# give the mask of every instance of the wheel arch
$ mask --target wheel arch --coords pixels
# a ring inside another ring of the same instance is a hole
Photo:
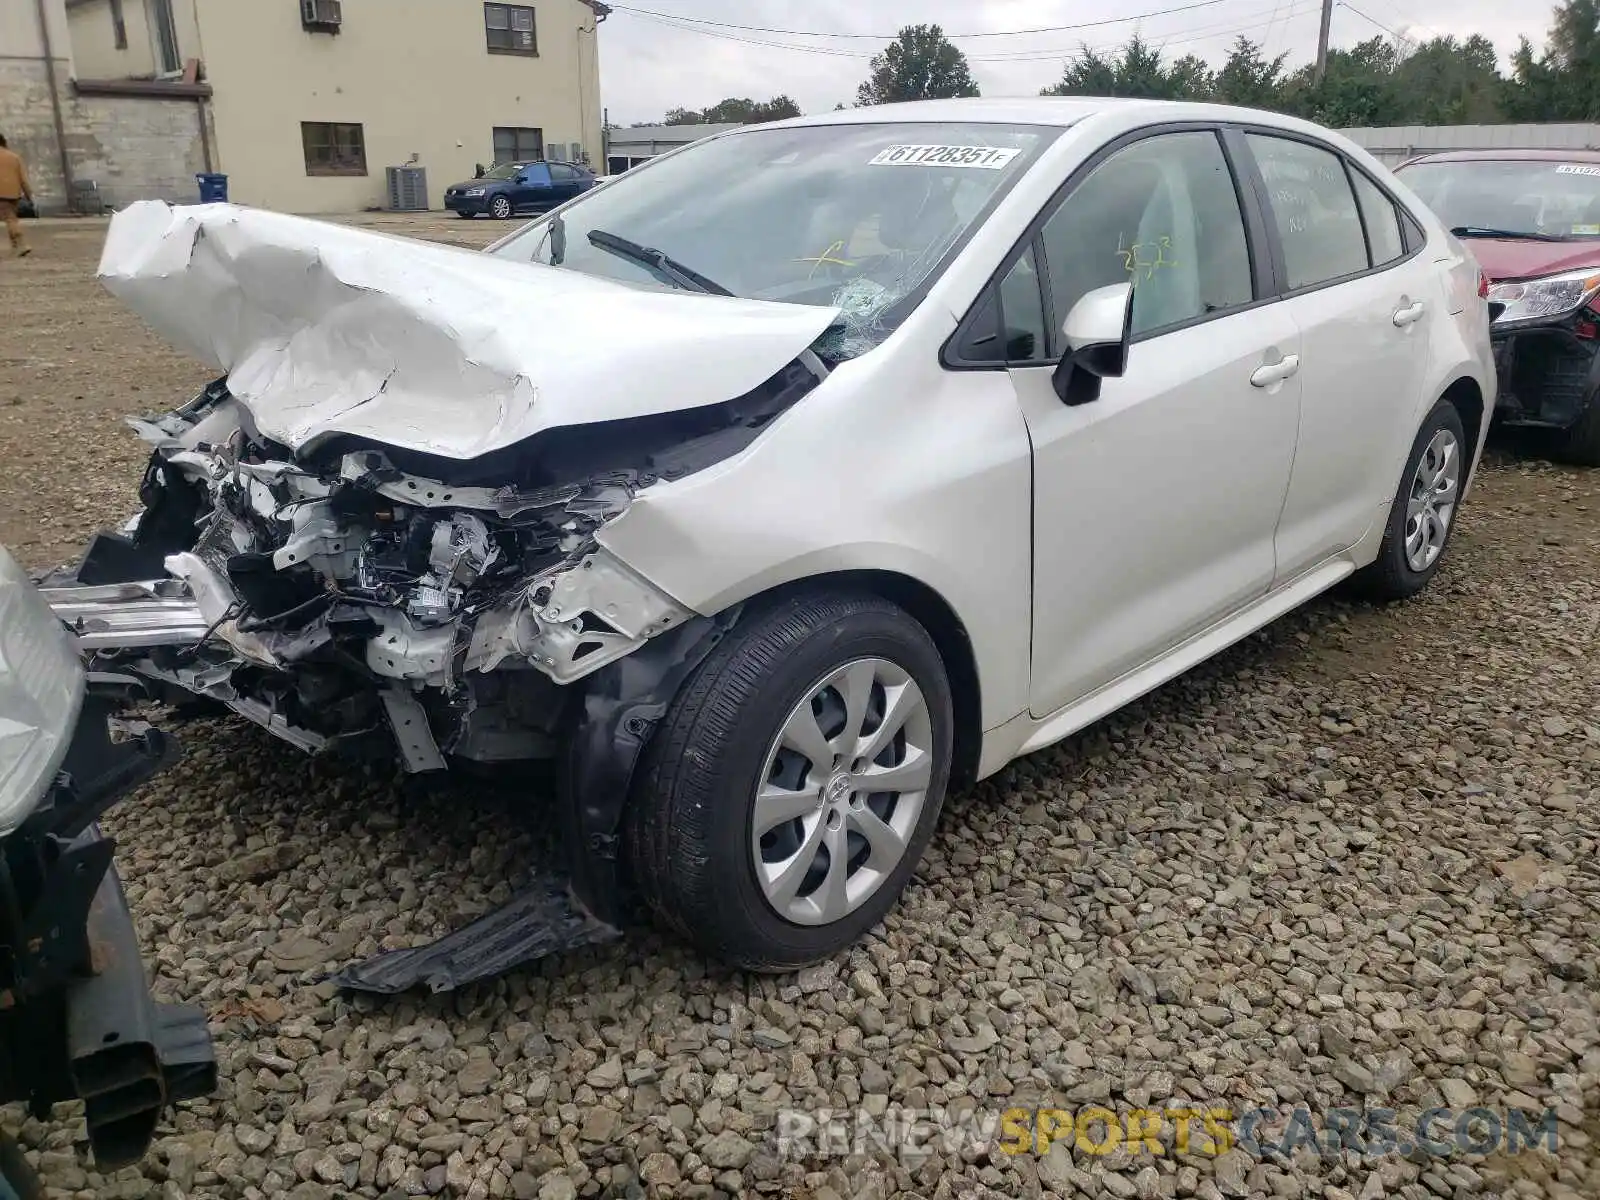
[[[1456,378],[1441,391],[1440,398],[1450,402],[1456,409],[1469,436],[1471,455],[1468,464],[1469,474],[1476,467],[1484,439],[1485,424],[1491,416],[1480,384],[1472,376],[1464,375]]]
[[[976,656],[967,628],[949,601],[932,586],[908,574],[886,569],[845,569],[797,578],[771,587],[742,600],[744,608],[772,603],[796,594],[819,591],[875,595],[901,608],[925,629],[933,641],[946,670],[952,695],[953,729],[951,788],[968,786],[976,780],[982,742],[982,691]]]

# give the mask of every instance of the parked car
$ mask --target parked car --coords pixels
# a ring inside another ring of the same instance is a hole
[[[1495,416],[1503,425],[1545,431],[1558,455],[1581,464],[1600,465],[1600,272],[1600,152],[1557,150],[1486,150],[1443,153],[1416,158],[1398,168],[1397,177],[1438,214],[1454,235],[1465,240],[1491,282],[1492,336],[1500,380]]]
[[[495,166],[480,178],[451,185],[445,192],[445,208],[463,218],[486,214],[504,221],[519,213],[547,211],[595,186],[596,176],[582,165],[560,162],[535,161]]]
[[[1205,105],[1098,99],[960,100],[865,108],[731,131],[659,157],[476,254],[267,212],[134,205],[114,218],[100,269],[106,286],[181,347],[227,372],[182,409],[135,425],[155,446],[133,531],[101,535],[52,603],[104,668],[217,701],[313,753],[368,745],[414,772],[555,758],[562,791],[529,811],[565,830],[571,871],[439,943],[353,966],[341,978],[355,988],[448,987],[538,952],[613,936],[629,888],[668,926],[729,963],[779,971],[837,953],[882,919],[915,871],[947,793],[1093,722],[1343,580],[1385,600],[1414,595],[1437,573],[1480,452],[1494,377],[1481,275],[1461,246],[1368,155],[1336,134],[1282,115]]]
[[[58,1103],[82,1099],[96,1167],[107,1172],[144,1156],[163,1111],[175,1101],[206,1095],[216,1087],[215,1063],[204,1014],[192,1007],[155,1003],[146,980],[137,938],[113,860],[114,842],[101,835],[96,821],[110,805],[173,761],[176,747],[157,731],[117,721],[116,713],[141,684],[127,676],[85,672],[71,639],[14,559],[0,546],[0,869],[6,882],[0,897],[0,1102],[26,1102],[41,1119]],[[15,1145],[0,1139],[0,1195],[43,1196]]]

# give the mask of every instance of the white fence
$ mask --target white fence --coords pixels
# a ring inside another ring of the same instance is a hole
[[[1600,123],[1538,123],[1446,126],[1412,126],[1346,129],[1341,132],[1387,165],[1394,165],[1416,155],[1451,150],[1504,149],[1600,149]]]

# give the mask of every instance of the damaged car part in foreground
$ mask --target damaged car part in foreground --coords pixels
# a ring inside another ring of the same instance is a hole
[[[209,1095],[216,1085],[216,1068],[205,1016],[193,1006],[157,1003],[151,995],[131,917],[113,861],[113,842],[101,835],[96,821],[115,801],[175,761],[177,749],[162,733],[118,716],[119,709],[143,690],[131,677],[84,673],[73,647],[18,565],[0,549],[0,709],[6,728],[0,751],[0,937],[4,963],[0,981],[0,1101],[22,1100],[43,1120],[55,1104],[82,1099],[95,1164],[102,1172],[137,1161],[146,1153],[164,1110],[177,1101]]]

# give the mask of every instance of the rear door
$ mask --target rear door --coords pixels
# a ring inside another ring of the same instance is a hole
[[[551,198],[554,203],[561,203],[577,195],[581,189],[580,174],[576,169],[566,164],[553,163],[548,166],[553,180]]]
[[[1285,581],[1356,544],[1388,512],[1398,481],[1393,476],[1398,447],[1409,444],[1429,372],[1430,323],[1448,318],[1436,269],[1393,201],[1374,179],[1331,147],[1311,139],[1260,130],[1239,136],[1258,172],[1269,213],[1285,308],[1299,329],[1302,348],[1300,430],[1293,472],[1277,534],[1278,583]]]
[[[519,171],[513,201],[519,209],[542,207],[550,205],[553,185],[550,165],[545,163],[529,163]]]

